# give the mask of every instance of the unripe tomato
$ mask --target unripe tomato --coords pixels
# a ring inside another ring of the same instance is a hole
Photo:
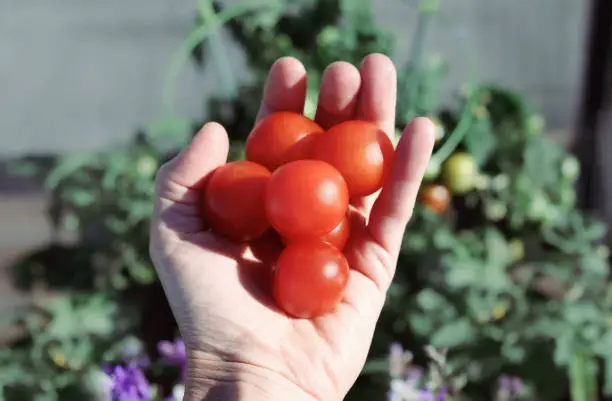
[[[277,112],[271,114],[259,122],[254,128],[247,139],[245,147],[246,159],[260,164],[272,171],[284,164],[296,160],[313,158],[312,157],[315,136],[323,133],[323,129],[313,121],[301,114],[292,112]]]
[[[292,243],[284,249],[278,260],[273,282],[273,295],[277,303],[287,314],[300,318],[312,318],[326,314],[333,311],[340,301],[349,278],[349,265],[343,254],[332,245],[322,242],[305,241]]]
[[[478,168],[472,156],[463,152],[458,152],[449,157],[449,158],[444,164],[442,170],[442,180],[444,184],[452,193],[459,194],[465,194],[473,189],[478,173]]]
[[[451,202],[451,194],[445,186],[432,184],[425,187],[421,190],[420,194],[420,198],[424,205],[428,209],[434,213],[439,214],[444,213],[448,208]]]
[[[350,220],[346,215],[337,226],[332,230],[326,234],[319,238],[302,238],[296,239],[282,238],[283,243],[286,245],[296,241],[313,240],[319,240],[331,244],[339,250],[343,249],[350,235]]]
[[[525,256],[525,248],[524,244],[522,240],[518,238],[513,238],[508,242],[508,246],[511,254],[514,261],[518,261],[522,260]]]
[[[265,214],[264,197],[266,188],[271,174],[265,167],[249,161],[235,161],[217,168],[212,174],[204,189],[204,195],[202,199],[202,210],[205,221],[210,225],[213,231],[231,240],[238,242],[244,242],[252,240],[262,235],[270,226]]]
[[[394,146],[386,133],[373,123],[355,120],[341,123],[332,127],[322,135],[318,137],[315,146],[315,158],[326,162],[334,166],[344,177],[348,186],[351,197],[365,196],[373,193],[381,188],[391,169],[394,153]]]
[[[265,205],[266,213],[271,224],[284,238],[315,238],[323,236],[335,228],[346,214],[349,200],[347,185],[342,176],[334,167],[327,163],[316,160],[299,160],[283,165],[275,171],[269,181],[265,197]]]

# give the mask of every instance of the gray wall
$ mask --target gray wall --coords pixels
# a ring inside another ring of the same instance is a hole
[[[193,0],[0,0],[0,157],[14,156],[26,153],[63,152],[103,148],[130,135],[134,129],[150,122],[160,111],[162,81],[172,55],[190,27],[194,17]],[[555,129],[571,126],[580,81],[583,42],[586,22],[587,0],[441,0],[443,10],[432,38],[431,49],[451,59],[453,65],[448,87],[453,87],[468,78],[473,65],[478,76],[485,80],[494,80],[526,92],[535,105],[543,110]],[[188,66],[183,71],[177,92],[177,109],[185,115],[200,116],[204,96],[218,90],[212,69],[200,74]],[[401,48],[397,61],[405,60],[414,25],[414,9],[406,5],[411,0],[374,0],[378,19],[398,34]],[[233,47],[230,54],[235,75],[244,76],[246,71],[240,53]]]

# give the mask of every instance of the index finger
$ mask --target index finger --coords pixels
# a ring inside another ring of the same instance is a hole
[[[300,61],[292,57],[281,57],[271,67],[265,83],[263,96],[257,117],[256,123],[269,114],[280,111],[290,111],[299,113],[303,113],[307,88],[307,79],[305,67]]]

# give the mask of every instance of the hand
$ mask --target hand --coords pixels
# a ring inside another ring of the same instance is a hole
[[[357,378],[365,362],[375,327],[394,273],[404,230],[411,215],[419,187],[433,148],[434,128],[429,119],[417,118],[407,126],[397,147],[392,173],[385,187],[377,194],[359,200],[353,213],[353,234],[344,251],[352,269],[343,300],[334,313],[310,320],[290,318],[275,306],[267,288],[271,267],[247,257],[245,247],[232,244],[206,230],[200,219],[198,203],[203,181],[210,172],[227,161],[228,137],[223,127],[215,123],[206,124],[185,151],[162,167],[157,175],[155,210],[151,231],[150,252],[188,350],[188,368],[185,400],[307,401],[312,400],[339,401],[344,397]],[[316,121],[325,128],[344,120],[359,119],[376,122],[389,135],[394,135],[396,92],[396,71],[391,61],[383,55],[373,54],[364,59],[359,70],[346,62],[337,62],[327,67],[322,79]],[[306,93],[306,73],[302,64],[293,58],[281,58],[273,65],[268,77],[258,119],[278,110],[302,112]]]

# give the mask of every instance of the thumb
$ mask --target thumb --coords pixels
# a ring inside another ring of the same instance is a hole
[[[204,125],[200,131],[196,134],[187,148],[174,158],[162,166],[159,170],[156,177],[156,192],[158,196],[172,201],[190,204],[196,202],[197,190],[203,187],[205,179],[218,167],[226,163],[229,150],[229,140],[225,130],[219,123],[211,122]]]

